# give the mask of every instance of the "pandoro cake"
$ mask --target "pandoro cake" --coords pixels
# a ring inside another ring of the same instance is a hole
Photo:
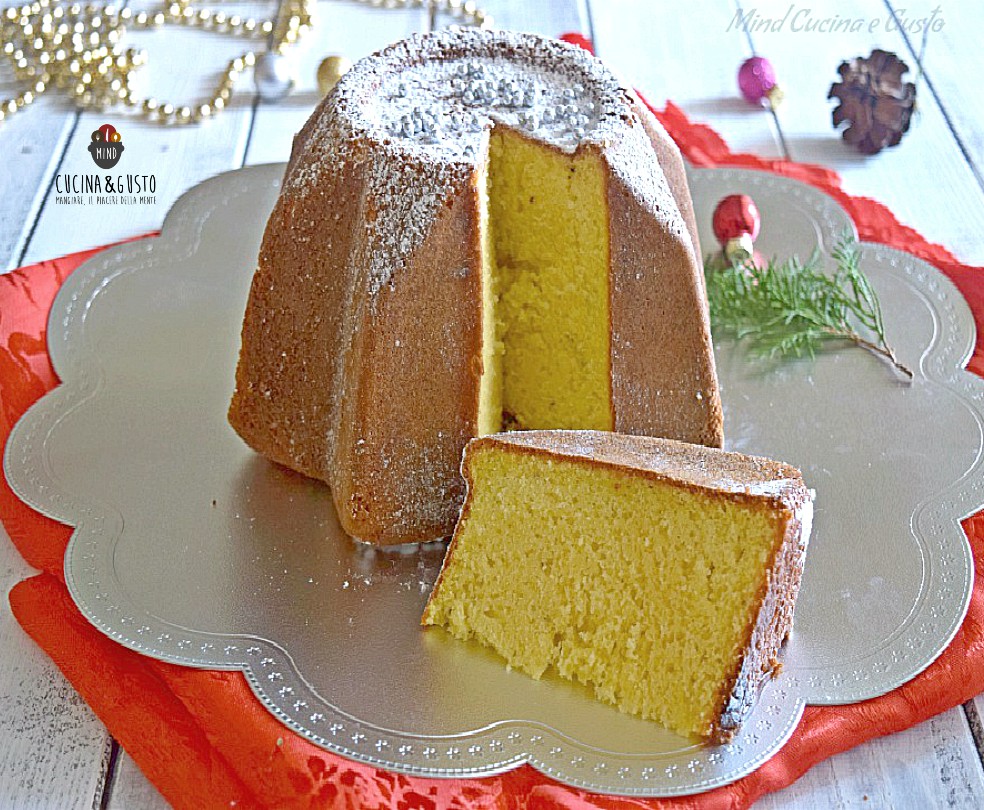
[[[720,742],[731,738],[751,707],[763,683],[777,669],[779,648],[789,633],[812,523],[813,499],[798,470],[774,461],[668,440],[591,431],[529,431],[486,436],[468,443],[462,465],[468,493],[438,580],[423,615],[421,624],[442,626],[459,640],[474,639],[498,652],[509,665],[538,679],[551,667],[564,678],[588,685],[601,700],[687,736]]]
[[[295,139],[279,199],[268,221],[248,299],[229,422],[251,447],[275,461],[329,483],[343,529],[361,540],[384,545],[450,536],[462,502],[461,453],[468,439],[506,429],[581,428],[660,436],[720,446],[722,423],[696,227],[681,155],[657,121],[602,63],[581,48],[530,34],[451,29],[408,39],[358,62],[327,96]]]

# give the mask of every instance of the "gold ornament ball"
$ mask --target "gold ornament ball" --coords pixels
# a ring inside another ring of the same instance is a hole
[[[317,71],[317,80],[320,91],[323,95],[327,95],[333,88],[344,73],[348,71],[351,66],[351,62],[343,56],[337,55],[332,55],[325,58],[320,64]]]

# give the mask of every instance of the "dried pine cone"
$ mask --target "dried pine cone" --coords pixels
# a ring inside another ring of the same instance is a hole
[[[893,53],[876,48],[868,58],[859,57],[843,63],[837,68],[842,80],[831,86],[827,99],[837,98],[840,102],[833,112],[833,123],[836,128],[846,121],[849,125],[843,132],[844,140],[866,154],[875,154],[885,147],[897,145],[908,129],[915,104],[916,88],[914,84],[902,82],[902,77],[908,70],[908,66]]]

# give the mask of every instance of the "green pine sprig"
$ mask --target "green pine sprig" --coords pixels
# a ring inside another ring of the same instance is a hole
[[[813,356],[826,342],[848,341],[886,359],[900,372],[911,379],[913,372],[898,360],[886,339],[884,321],[877,295],[860,267],[861,250],[854,239],[845,237],[831,253],[837,267],[831,275],[823,271],[820,253],[816,252],[804,263],[797,257],[784,260],[771,259],[764,268],[748,263],[723,266],[710,257],[705,264],[712,327],[716,330],[747,341],[755,354],[776,358],[791,356]]]

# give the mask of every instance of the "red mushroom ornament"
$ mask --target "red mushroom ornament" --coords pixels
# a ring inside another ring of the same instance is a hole
[[[754,259],[754,242],[760,232],[761,218],[757,206],[752,198],[742,193],[724,197],[715,208],[712,221],[713,232],[721,246],[727,261],[732,264],[745,262]]]

